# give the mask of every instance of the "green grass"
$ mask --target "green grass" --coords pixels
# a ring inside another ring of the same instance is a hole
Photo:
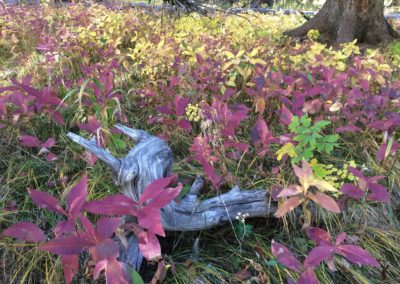
[[[291,247],[301,260],[313,246],[301,229],[301,219],[292,214],[281,220],[273,218],[245,220],[253,226],[252,233],[241,241],[230,224],[207,231],[200,232],[170,233],[161,243],[168,263],[175,266],[176,273],[169,272],[165,283],[194,283],[198,278],[198,283],[240,283],[240,271],[255,283],[285,283],[287,274],[293,273],[274,262],[270,247],[272,238]],[[27,187],[43,190],[59,198],[64,205],[67,193],[85,171],[89,173],[89,200],[97,199],[119,192],[119,188],[113,184],[111,171],[101,162],[90,168],[84,161],[81,147],[72,142],[64,135],[69,124],[77,118],[76,108],[72,107],[68,113],[64,113],[67,127],[50,127],[51,123],[44,114],[29,120],[25,132],[43,139],[54,135],[59,137],[54,151],[59,157],[58,163],[46,163],[43,158],[37,156],[38,149],[29,149],[20,145],[17,138],[21,134],[19,129],[8,127],[0,131],[0,208],[6,207],[10,201],[15,201],[19,211],[0,211],[0,232],[12,224],[22,220],[34,222],[48,232],[62,218],[53,213],[37,208],[27,195]],[[324,264],[316,272],[322,283],[400,283],[400,229],[398,208],[388,205],[352,203],[348,210],[339,217],[321,212],[313,221],[313,225],[327,228],[334,235],[342,230],[359,240],[359,245],[374,254],[383,266],[381,270],[350,265],[337,258],[336,263],[338,271],[332,274]],[[16,242],[8,238],[0,238],[0,256],[2,260],[0,267],[0,283],[37,283],[39,278],[43,283],[60,283],[64,282],[60,259],[51,254],[36,250],[32,245]],[[175,160],[174,169],[181,179],[190,182],[196,175],[204,173],[198,164],[187,160],[191,138],[176,127],[167,128],[163,125],[149,125],[148,119],[154,110],[137,110],[135,103],[139,100],[133,92],[144,85],[145,78],[130,80],[122,76],[116,85],[126,93],[121,103],[128,117],[128,126],[144,129],[152,133],[167,131],[170,136],[169,144],[173,151]],[[388,187],[395,199],[400,197],[400,165],[398,156],[387,158],[383,164],[377,165],[371,153],[375,153],[380,144],[376,136],[365,131],[362,135],[342,135],[341,143],[332,156],[320,155],[321,161],[338,165],[356,157],[359,164],[363,164],[373,172],[388,177]],[[246,152],[238,161],[222,157],[220,161],[229,172],[233,173],[242,189],[269,189],[276,184],[288,185],[297,181],[292,171],[283,171],[280,176],[272,176],[269,171],[278,162]],[[0,86],[2,82],[2,74],[7,68],[17,70],[17,76],[21,77],[29,71],[35,71],[38,63],[34,49],[36,43],[28,38],[21,43],[22,52],[15,57],[0,47]],[[74,80],[81,76],[78,66],[82,58],[71,55],[55,72],[60,75],[65,66],[71,67]],[[146,280],[150,280],[156,269],[155,265],[145,264],[140,272]],[[90,283],[90,264],[84,272],[82,268],[75,283]],[[28,70],[19,60],[30,54],[32,69]],[[39,78],[37,85],[44,85],[48,78],[42,74],[36,74]],[[121,156],[128,151],[111,149],[115,156]],[[201,198],[216,194],[209,189]],[[65,96],[69,90],[63,90],[61,97]],[[353,155],[344,154],[351,148]],[[126,139],[128,148],[134,145]],[[85,265],[85,258],[81,257],[81,265]],[[227,187],[233,186],[235,182],[230,182]],[[198,247],[194,244],[199,237]],[[69,101],[74,101],[77,97],[72,97]],[[247,139],[249,134],[243,134]]]

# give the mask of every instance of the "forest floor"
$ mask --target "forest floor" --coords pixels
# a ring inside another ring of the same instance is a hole
[[[183,196],[197,175],[203,176],[207,184],[202,190],[202,198],[219,195],[238,184],[242,189],[266,189],[274,198],[267,201],[279,205],[278,218],[245,219],[242,214],[225,226],[202,232],[169,232],[165,238],[159,238],[167,270],[165,283],[235,283],[280,283],[301,278],[304,271],[317,277],[321,283],[400,283],[399,211],[400,179],[400,42],[372,48],[359,47],[355,41],[333,49],[319,41],[319,32],[312,29],[303,41],[290,40],[282,33],[301,24],[305,20],[298,15],[228,14],[218,13],[209,18],[196,15],[167,16],[138,9],[113,10],[100,5],[56,7],[42,5],[37,7],[0,7],[0,233],[19,221],[30,221],[42,229],[48,239],[54,236],[53,228],[64,218],[51,211],[38,208],[30,198],[27,189],[36,189],[53,195],[63,204],[67,202],[68,193],[84,173],[88,173],[88,198],[93,201],[118,192],[108,168],[66,137],[68,131],[95,138],[115,156],[122,157],[134,144],[112,127],[117,123],[148,131],[165,139],[174,153],[174,170],[183,186]],[[36,248],[34,244],[3,236],[0,240],[0,283],[63,283],[64,276],[60,257]],[[334,257],[320,254],[320,260],[304,268],[303,263],[320,241],[311,232],[314,226],[324,230],[325,240],[346,232],[346,246],[357,249],[339,253]],[[91,283],[93,264],[85,252],[79,259],[80,268],[73,283]],[[158,265],[147,261],[139,272],[146,281],[153,277]],[[293,254],[285,260],[279,252],[286,250],[276,244],[285,245]],[[393,20],[393,24],[398,30],[400,22]],[[302,203],[296,212],[291,210]]]

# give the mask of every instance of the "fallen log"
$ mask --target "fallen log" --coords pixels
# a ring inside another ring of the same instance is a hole
[[[193,183],[187,195],[178,202],[173,201],[161,210],[161,221],[165,231],[191,231],[208,229],[225,223],[235,219],[239,212],[248,214],[248,218],[272,216],[277,208],[277,203],[272,203],[268,191],[264,189],[243,191],[237,186],[227,192],[209,199],[203,200],[198,200],[198,194],[203,185],[203,180],[198,176]],[[108,151],[97,145],[96,140],[88,140],[71,132],[66,135],[75,142],[94,154],[108,166],[113,172],[115,181],[125,195],[137,201],[147,186],[154,180],[168,176],[172,174],[173,158],[172,151],[165,141],[142,130],[133,129],[117,123],[116,128],[133,139],[135,145],[124,158],[115,158]],[[137,248],[137,242],[133,239],[129,239],[128,253],[121,252],[122,259],[134,267],[139,268],[142,259]]]

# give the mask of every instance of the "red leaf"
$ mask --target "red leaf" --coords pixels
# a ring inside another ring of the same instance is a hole
[[[294,196],[299,195],[299,192],[297,190],[295,185],[291,186],[288,187],[282,189],[277,196],[278,198],[285,197]]]
[[[271,247],[272,253],[275,257],[280,263],[294,271],[299,272],[301,272],[300,271],[302,267],[301,263],[297,260],[293,254],[287,247],[272,240],[271,245]]]
[[[123,268],[123,264],[119,262],[115,259],[112,259],[108,261],[106,268],[106,274],[105,272],[106,278],[106,283],[109,284],[128,284],[130,283],[126,280],[125,275]]]
[[[111,239],[105,239],[99,243],[95,246],[92,246],[89,250],[92,257],[93,261],[97,262],[107,258],[117,258],[119,255],[119,248],[117,244]]]
[[[81,210],[86,201],[87,195],[87,175],[85,174],[79,182],[72,188],[68,194],[67,199],[67,203],[69,210],[70,215],[75,217]]]
[[[361,199],[365,194],[365,192],[355,185],[353,184],[343,184],[340,190],[342,193],[355,199]]]
[[[100,200],[91,201],[86,203],[84,207],[85,210],[91,213],[97,214],[114,215],[129,215],[136,216],[137,212],[136,207],[138,204],[126,196],[121,194],[115,195],[106,197]]]
[[[315,194],[308,194],[307,197],[320,206],[329,211],[336,213],[340,213],[341,211],[338,204],[337,203],[333,198],[323,193],[318,192]]]
[[[315,274],[312,268],[307,268],[307,270],[301,274],[301,275],[297,283],[298,284],[318,284],[320,283]]]
[[[108,261],[109,260],[105,259],[98,262],[93,270],[93,279],[96,280],[97,280],[102,270],[103,271],[107,267]]]
[[[96,155],[88,151],[85,151],[84,154],[85,159],[88,163],[90,166],[94,166],[98,158],[96,157],[98,156],[94,156]]]
[[[62,238],[55,239],[39,246],[39,249],[45,250],[55,254],[62,255],[68,255],[79,254],[94,245],[92,241],[85,239],[73,235]]]
[[[197,63],[201,65],[204,64],[204,60],[202,56],[200,55],[202,54],[196,53],[196,59]]]
[[[385,143],[381,145],[378,150],[376,154],[376,160],[379,162],[383,161],[385,158],[386,152],[388,145],[389,144]]]
[[[385,178],[385,176],[373,176],[366,178],[366,180],[367,184],[376,183],[378,183],[379,180],[380,182],[380,180]]]
[[[20,240],[32,242],[40,242],[46,240],[46,238],[42,230],[36,225],[30,222],[20,222],[12,225],[3,232],[3,235],[6,236],[16,238]]]
[[[343,232],[344,233],[340,233],[336,238],[336,240],[335,245],[337,246],[343,243],[347,238],[347,234]]]
[[[182,129],[186,131],[190,131],[192,128],[189,120],[185,119],[178,119],[177,124],[178,122],[178,126]]]
[[[51,137],[49,138],[45,141],[45,142],[40,145],[40,148],[47,148],[47,149],[52,147],[55,143],[55,139]]]
[[[289,109],[284,105],[283,104],[281,109],[280,116],[280,122],[285,125],[290,125],[293,119],[293,115]]]
[[[143,227],[150,230],[151,231],[156,234],[161,236],[165,236],[165,233],[163,228],[161,222],[160,210],[157,208],[149,206],[147,206],[139,210],[137,218],[138,218],[138,224]]]
[[[207,176],[215,188],[219,188],[222,182],[222,180],[221,176],[216,173],[214,166],[210,165],[207,160],[203,160],[201,163],[204,171]]]
[[[68,235],[69,234],[75,229],[75,225],[76,221],[75,219],[69,219],[71,220],[67,220],[59,222],[54,229],[54,232],[57,238],[63,235],[64,234]]]
[[[102,127],[102,126],[95,116],[89,116],[87,122],[88,123],[82,123],[78,124],[79,128],[80,128],[86,131],[91,134],[95,132]]]
[[[65,123],[64,119],[61,113],[62,112],[56,111],[55,111],[51,113],[51,117],[53,121],[60,125],[64,125]]]
[[[292,197],[287,200],[282,204],[280,205],[278,209],[275,213],[274,215],[276,218],[280,218],[286,214],[287,213],[293,210],[302,203],[303,203],[303,199],[299,197],[295,196],[296,197]]]
[[[144,257],[148,260],[151,260],[161,256],[161,249],[160,244],[156,236],[153,232],[147,231],[142,231],[137,234],[139,244],[139,248]]]
[[[320,246],[316,247],[310,251],[306,259],[305,260],[304,265],[307,267],[317,267],[323,260],[327,260],[331,258],[334,254],[335,250],[335,246],[330,246],[322,245],[324,246]]]
[[[66,216],[67,214],[64,209],[60,206],[58,200],[53,196],[45,192],[37,191],[33,189],[28,189],[28,193],[33,202],[39,207],[42,208],[46,208],[51,211],[62,214]]]
[[[312,176],[313,175],[313,171],[311,167],[307,161],[303,159],[302,162],[302,168],[299,167],[293,164],[293,168],[296,175],[299,179],[301,184],[304,184],[306,180]]]
[[[347,245],[341,245],[337,246],[337,248],[336,253],[341,255],[351,262],[358,264],[365,265],[373,266],[378,268],[379,264],[376,259],[372,256],[365,250],[357,246],[353,245],[349,245],[345,244]]]
[[[362,130],[362,129],[354,125],[347,125],[349,126],[345,126],[337,128],[336,130],[338,133],[349,132],[361,132]]]
[[[183,99],[179,96],[177,96],[174,101],[176,114],[177,116],[181,116],[185,114],[185,112],[186,108],[189,103],[190,98],[188,97],[187,97]]]
[[[157,270],[152,279],[151,284],[159,283],[163,283],[164,280],[167,274],[167,272],[168,268],[166,266],[164,262],[164,260],[160,261],[159,261]]]
[[[367,199],[373,201],[385,202],[389,202],[389,195],[385,187],[379,184],[375,183],[369,183],[368,186],[371,192]]]
[[[353,167],[349,167],[348,169],[350,173],[351,173],[355,176],[361,179],[365,180],[366,178],[363,173],[359,170]]]
[[[54,154],[50,152],[49,152],[46,157],[46,161],[50,162],[54,161],[58,159],[58,158],[59,157]]]
[[[81,237],[83,237],[93,242],[94,243],[98,243],[99,241],[97,234],[93,225],[86,217],[81,214],[80,214],[79,218],[80,218],[82,225],[85,231],[85,232],[83,236],[81,234]]]
[[[326,231],[322,229],[314,227],[310,227],[309,229],[308,227],[307,233],[310,239],[314,241],[318,246],[325,245],[331,245],[332,243],[332,239],[330,234]]]
[[[155,197],[150,201],[149,206],[160,208],[162,208],[166,206],[168,204],[174,199],[178,196],[183,186],[181,185],[183,184],[179,184],[177,187],[173,188],[168,188],[164,190],[163,190],[162,194],[159,195]]]
[[[283,190],[283,186],[279,185],[273,185],[271,189],[271,196],[274,202],[275,201],[279,201],[279,196],[278,198],[279,193]]]
[[[177,175],[171,175],[171,176],[164,178],[162,178],[155,180],[148,185],[140,197],[139,202],[143,203],[154,197],[159,195],[163,193],[165,188],[169,186],[172,182],[177,180]]]
[[[111,237],[116,230],[121,224],[123,219],[119,218],[113,218],[101,217],[97,222],[97,233],[101,239],[111,238]]]
[[[170,78],[170,85],[168,85],[172,88],[177,85],[178,85],[179,81],[180,83],[180,78],[178,76],[174,76]],[[197,58],[197,53],[196,56]]]
[[[160,112],[164,114],[172,115],[173,113],[173,112],[170,107],[169,105],[163,105],[165,106],[160,106],[156,107],[155,111],[156,110],[158,112]]]
[[[61,255],[62,266],[66,283],[67,284],[71,283],[72,279],[74,278],[78,271],[79,267],[79,259],[78,255],[63,255],[62,257]]]
[[[268,126],[263,118],[259,118],[256,123],[256,129],[260,138],[261,141],[264,147],[267,147],[272,142],[273,138],[272,134],[269,130]]]
[[[19,137],[20,141],[21,144],[27,147],[33,148],[34,147],[39,147],[40,143],[41,144],[40,140],[36,137],[28,135],[23,135]]]

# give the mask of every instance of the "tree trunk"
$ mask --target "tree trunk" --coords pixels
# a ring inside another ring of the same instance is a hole
[[[356,39],[360,42],[372,44],[385,43],[393,40],[399,36],[388,24],[384,17],[384,0],[327,0],[319,12],[311,19],[300,27],[286,33],[288,35],[294,37],[304,37],[310,29],[314,29],[319,30],[321,34],[330,42],[341,43],[350,42]]]

